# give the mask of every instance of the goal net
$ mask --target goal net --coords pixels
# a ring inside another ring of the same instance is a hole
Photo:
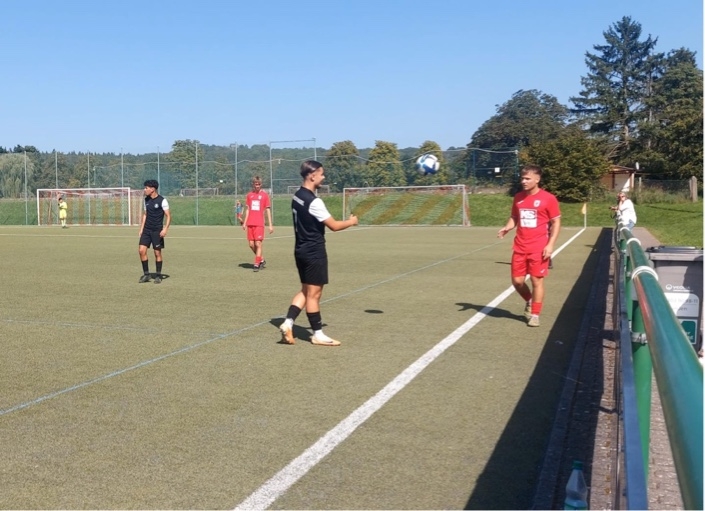
[[[343,211],[346,219],[351,213],[357,214],[360,225],[419,225],[470,226],[470,221],[466,185],[436,185],[430,186],[383,187],[349,188],[343,189]]]
[[[37,189],[37,211],[38,225],[60,225],[59,217],[58,198],[63,197],[67,204],[67,210],[66,221],[67,225],[100,225],[107,226],[140,225],[143,203],[143,193],[124,187],[119,188],[85,188]]]

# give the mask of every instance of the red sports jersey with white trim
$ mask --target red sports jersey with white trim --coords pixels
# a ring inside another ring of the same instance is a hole
[[[266,208],[270,207],[270,200],[268,194],[262,190],[258,192],[249,192],[246,196],[246,206],[248,207],[247,226],[265,226],[264,212]]]
[[[512,216],[516,223],[517,232],[514,241],[513,250],[518,253],[529,254],[542,252],[548,242],[550,220],[561,216],[559,204],[555,196],[540,188],[537,194],[531,195],[524,191],[517,193],[514,198],[512,209]]]

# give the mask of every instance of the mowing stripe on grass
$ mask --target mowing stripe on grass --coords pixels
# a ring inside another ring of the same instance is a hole
[[[408,367],[381,390],[325,434],[320,439],[261,486],[234,509],[238,510],[266,509],[334,449],[351,435],[354,431],[408,384],[440,355],[452,346],[514,292],[514,287],[510,286],[471,318],[428,351]],[[553,253],[558,254],[585,230],[582,229]]]
[[[231,332],[216,335],[204,341],[186,346],[174,351],[104,375],[83,382],[45,395],[29,401],[4,409],[0,409],[0,416],[24,409],[51,399],[83,388],[158,362],[169,358],[189,352],[195,349],[209,344],[215,341],[231,337],[264,325],[271,322],[267,319]],[[347,297],[399,279],[404,277],[462,257],[495,245],[500,242],[496,242],[456,256],[449,258],[382,280],[370,285],[333,297],[322,302],[327,303]]]
[[[4,409],[0,409],[1,416],[33,406],[54,398],[92,385],[175,356],[186,353],[219,340],[234,336],[269,323],[271,320],[264,320],[259,322],[228,333],[220,334],[201,342],[186,346],[171,352],[139,363],[77,384]],[[326,299],[321,303],[327,303],[347,297],[399,279],[404,277],[454,260],[493,246],[501,242],[496,242],[453,257],[449,258],[379,281],[373,284]],[[582,229],[553,253],[556,255],[582,233],[585,229]]]

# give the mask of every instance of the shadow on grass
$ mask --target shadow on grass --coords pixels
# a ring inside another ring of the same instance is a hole
[[[538,499],[536,492],[542,470],[559,406],[571,406],[560,401],[575,348],[581,349],[579,331],[585,317],[601,313],[591,309],[591,305],[604,306],[604,296],[592,300],[596,284],[609,280],[610,229],[604,229],[569,294],[551,329],[546,335],[544,345],[533,372],[506,425],[466,504],[464,509],[530,509]],[[552,502],[554,490],[565,484],[560,477],[566,476],[566,458],[572,456],[585,462],[587,483],[590,487],[589,468],[599,409],[599,399],[596,406],[588,406],[584,409],[572,409],[573,413],[580,415],[581,433],[579,444],[569,452],[561,445],[554,477],[548,502]],[[592,380],[600,384],[598,389],[583,388],[578,381],[576,394],[595,392],[601,394],[603,370],[601,357],[595,357]],[[556,350],[554,346],[557,339],[571,339],[572,350]],[[506,311],[498,311],[494,316],[516,318],[517,316]],[[481,308],[473,304],[457,304],[467,308]],[[519,352],[506,356],[522,356]]]
[[[488,315],[489,317],[498,318],[502,318],[516,320],[525,321],[525,317],[522,315],[518,315],[508,310],[497,307],[493,309]],[[477,304],[461,302],[457,302],[455,305],[459,306],[461,308],[457,312],[461,312],[469,310],[474,310],[478,312],[488,306],[485,304]]]

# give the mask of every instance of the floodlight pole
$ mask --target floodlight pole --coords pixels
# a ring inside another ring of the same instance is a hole
[[[195,215],[196,222],[196,226],[200,225],[199,224],[198,216],[199,210],[199,194],[198,171],[198,142],[196,142],[195,161],[196,183],[196,217]]]
[[[24,154],[24,184],[25,206],[25,212],[26,218],[25,225],[28,225],[28,202],[27,179],[27,154],[25,149]]]
[[[235,195],[237,199],[238,193],[238,143],[236,142],[232,144],[230,144],[230,148],[234,147],[235,151]]]

